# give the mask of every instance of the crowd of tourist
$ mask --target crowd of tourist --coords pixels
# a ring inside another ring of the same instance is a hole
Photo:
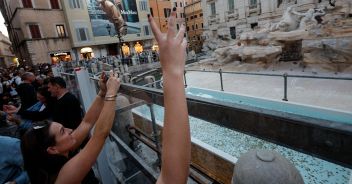
[[[53,77],[50,64],[42,64],[34,66],[26,66],[12,67],[0,70],[0,112],[1,116],[0,129],[0,144],[2,149],[0,163],[0,183],[7,181],[16,181],[16,183],[28,183],[28,178],[26,174],[19,172],[23,166],[23,162],[21,154],[21,150],[19,150],[19,140],[24,134],[28,130],[34,127],[38,121],[49,120],[59,122],[66,127],[73,129],[77,128],[82,119],[82,110],[79,100],[66,89],[66,83],[64,79],[60,77]],[[8,162],[6,151],[11,152],[11,157],[15,155],[15,162]],[[14,149],[3,150],[8,147]],[[17,164],[22,161],[22,165]],[[9,174],[4,175],[5,172]]]

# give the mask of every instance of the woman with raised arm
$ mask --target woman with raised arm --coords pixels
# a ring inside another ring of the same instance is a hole
[[[190,156],[191,147],[189,121],[184,88],[183,77],[186,55],[186,50],[187,42],[184,38],[185,28],[184,24],[181,26],[180,31],[176,31],[176,8],[173,8],[168,24],[168,30],[166,34],[161,33],[161,32],[151,16],[148,14],[148,19],[155,37],[159,45],[160,51],[160,62],[161,62],[164,84],[163,88],[164,92],[164,103],[165,111],[163,132],[162,153],[162,157],[161,174],[157,181],[157,184],[182,184],[187,182],[189,172]]]
[[[103,146],[106,138],[108,136],[114,120],[116,95],[120,85],[119,81],[111,71],[109,80],[104,84],[104,73],[99,81],[100,89],[99,93],[80,124],[75,130],[69,129],[56,122],[47,123],[35,126],[27,131],[22,138],[21,148],[24,159],[25,166],[32,184],[55,183],[61,183],[65,184],[74,183],[83,183],[86,176],[95,162]],[[92,136],[82,150],[78,154],[72,155],[78,148],[88,135],[95,123],[96,127]]]

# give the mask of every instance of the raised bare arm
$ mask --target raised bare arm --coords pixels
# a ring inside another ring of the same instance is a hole
[[[94,132],[92,136],[85,147],[75,156],[71,159],[64,165],[60,171],[55,183],[61,183],[65,184],[74,183],[80,183],[89,171],[96,160],[105,142],[106,137],[108,136],[113,124],[115,115],[115,101],[116,97],[114,98],[109,98],[104,101],[104,104],[98,118]],[[120,81],[111,74],[109,79],[107,83],[107,96],[112,96],[116,95],[118,88],[119,90]]]
[[[161,184],[186,183],[189,174],[190,154],[191,147],[190,138],[190,132],[188,114],[183,79],[184,68],[186,56],[186,50],[187,42],[184,38],[185,28],[184,24],[181,26],[180,31],[176,31],[176,13],[174,9],[170,17],[168,25],[168,30],[167,34],[162,34],[153,19],[150,15],[148,19],[155,37],[159,45],[160,51],[160,59],[164,81],[164,103],[165,111],[163,132],[162,153],[162,163],[161,174],[158,179],[157,183]]]

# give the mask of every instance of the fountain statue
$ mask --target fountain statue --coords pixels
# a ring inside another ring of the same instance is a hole
[[[311,24],[310,28],[312,28],[312,26],[314,26],[318,25],[317,17],[318,17],[322,16],[326,14],[323,8],[315,9],[310,9],[306,12],[305,13],[301,13],[297,12],[294,8],[294,5],[292,5],[287,8],[283,15],[282,19],[277,23],[272,25],[270,29],[270,31],[277,31],[286,32],[293,31],[299,29],[303,30],[308,29],[309,29],[308,24]]]
[[[118,0],[115,0],[116,5],[110,1],[108,0],[97,0],[100,5],[100,6],[107,16],[109,21],[115,26],[116,32],[122,34],[120,35],[125,35],[127,31],[126,30],[125,25],[124,27],[125,22],[122,16],[118,7],[119,7],[118,5],[122,3]]]

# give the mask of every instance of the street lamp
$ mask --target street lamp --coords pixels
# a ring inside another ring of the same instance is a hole
[[[120,52],[122,60],[123,63],[124,61],[124,56],[122,48],[122,42],[123,40],[121,38],[122,36],[120,32],[120,28],[115,28],[117,35],[111,35],[111,30],[112,26],[111,28],[110,24],[107,24],[106,28],[108,32],[111,37],[117,36],[118,40],[119,40],[118,47],[120,48]],[[126,27],[125,23],[123,26],[124,27]]]

